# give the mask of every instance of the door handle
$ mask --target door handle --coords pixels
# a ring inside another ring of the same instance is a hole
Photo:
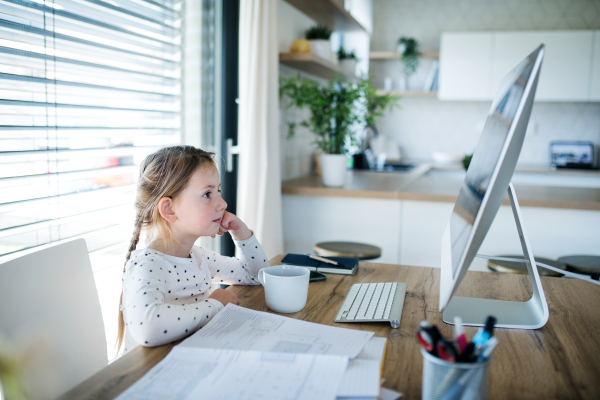
[[[235,154],[239,155],[240,153],[239,146],[233,146],[233,139],[230,138],[226,140],[226,145],[227,155],[226,153],[227,161],[227,172],[232,172],[233,170],[233,155]]]

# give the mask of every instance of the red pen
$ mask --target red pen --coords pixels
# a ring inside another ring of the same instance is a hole
[[[442,340],[437,343],[437,352],[440,359],[450,362],[455,362],[458,356],[456,349],[451,343],[446,340]]]
[[[431,353],[434,348],[434,343],[431,337],[428,333],[423,330],[418,330],[417,333],[417,338],[422,347],[428,352]]]
[[[425,320],[421,322],[420,327],[417,331],[417,338],[422,347],[431,354],[435,356],[437,355],[436,343],[443,339],[439,331],[436,326],[433,326]]]
[[[467,347],[468,342],[466,336],[462,323],[462,319],[458,316],[457,315],[454,319],[455,327],[455,338],[456,340],[461,354],[464,353]]]

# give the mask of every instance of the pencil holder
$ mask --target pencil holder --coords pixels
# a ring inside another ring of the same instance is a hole
[[[452,400],[461,399],[466,400],[485,399],[487,390],[487,380],[489,360],[472,363],[453,363],[445,361],[430,354],[422,348],[421,350],[424,359],[423,366],[422,395],[422,399],[429,400],[433,399],[438,400]]]

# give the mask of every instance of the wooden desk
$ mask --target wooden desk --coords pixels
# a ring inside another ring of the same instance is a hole
[[[585,282],[562,278],[541,277],[550,310],[550,319],[546,326],[538,330],[497,329],[495,335],[499,340],[489,372],[488,399],[590,398],[600,399],[600,386],[596,380],[600,370],[600,287]],[[453,327],[442,322],[438,309],[440,269],[402,266],[362,262],[356,276],[327,275],[327,281],[310,283],[307,306],[301,311],[287,316],[323,324],[355,329],[374,331],[376,336],[387,337],[388,341],[384,372],[385,382],[383,386],[403,393],[406,399],[421,399],[422,361],[414,331],[423,318],[438,325],[445,336],[452,335]],[[407,282],[407,292],[399,329],[392,329],[389,324],[334,324],[333,320],[352,284],[357,282]],[[166,345],[155,348],[138,347],[64,395],[61,399],[113,399],[141,377],[168,354],[173,345]],[[527,276],[481,272],[468,272],[457,294],[463,296],[489,297],[504,300],[528,300],[531,290]],[[242,306],[267,312],[262,286],[249,287],[238,286],[229,288],[239,297]],[[474,335],[476,328],[466,327],[468,338]],[[277,265],[282,256],[271,259],[271,265]]]

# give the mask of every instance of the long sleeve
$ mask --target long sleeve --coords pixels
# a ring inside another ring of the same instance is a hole
[[[202,257],[203,261],[207,263],[213,282],[234,285],[256,285],[260,284],[257,277],[259,270],[269,266],[267,256],[253,233],[250,238],[243,241],[234,241],[236,245],[240,250],[240,258],[225,257],[211,251],[202,249],[196,257]]]
[[[136,342],[145,346],[157,346],[175,341],[191,334],[207,323],[223,306],[219,301],[207,298],[212,291],[210,279],[198,269],[194,260],[194,265],[181,265],[172,264],[152,250],[148,249],[139,253],[127,263],[124,283],[124,313],[126,328]],[[175,304],[182,300],[178,296],[182,294],[186,296],[185,301],[192,304]],[[179,283],[173,285],[172,281]],[[188,285],[181,287],[177,285]]]

